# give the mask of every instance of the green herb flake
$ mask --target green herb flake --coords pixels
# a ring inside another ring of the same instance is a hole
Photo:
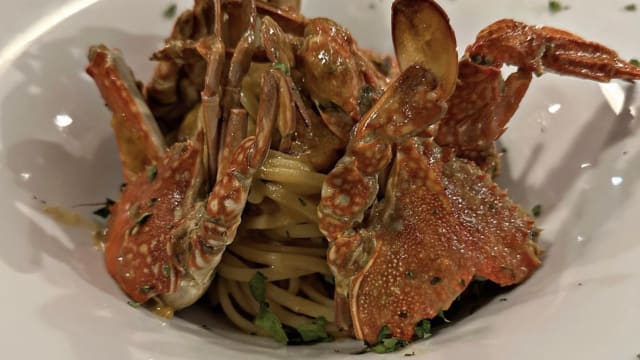
[[[409,318],[407,317],[409,316],[408,313],[406,311],[402,311],[399,313],[399,317],[403,319]]]
[[[274,69],[281,70],[284,74],[289,75],[290,75],[290,69],[288,65],[283,63],[277,62],[277,61],[272,63],[272,66]]]
[[[138,308],[142,305],[140,303],[129,300],[128,302],[127,300],[127,304],[132,307],[134,308]]]
[[[624,10],[631,12],[638,10],[635,3],[632,3],[627,5],[624,8]]]
[[[408,341],[396,338],[389,338],[387,339],[383,339],[381,343],[379,343],[371,348],[372,351],[379,354],[389,353],[394,352],[408,345]]]
[[[133,234],[137,233],[138,229],[148,221],[152,214],[151,212],[146,212],[139,216],[138,218],[132,227],[130,228],[129,233],[133,235]]]
[[[440,277],[436,276],[435,276],[431,278],[430,283],[431,285],[435,285],[439,284],[442,280]]]
[[[94,211],[93,214],[100,217],[104,219],[108,218],[110,215],[110,207],[115,204],[115,201],[109,198],[106,198],[104,205],[100,208]]]
[[[532,207],[531,211],[532,215],[536,218],[540,217],[542,212],[542,205],[540,204],[536,204],[536,205]]]
[[[640,67],[640,60],[634,58],[630,60],[629,63],[635,66],[636,66]]]
[[[327,333],[326,328],[327,322],[324,317],[320,317],[313,321],[313,322],[301,325],[296,328],[302,338],[303,342],[309,342],[324,341],[330,339],[329,335]]]
[[[408,342],[405,340],[393,337],[389,327],[386,325],[382,327],[377,336],[377,342],[374,346],[370,346],[368,350],[379,354],[386,353],[394,352],[408,345]]]
[[[562,4],[558,1],[549,1],[548,3],[548,7],[551,12],[553,13],[557,13],[564,10],[568,10],[570,8],[567,6]]]
[[[151,198],[148,203],[148,206],[151,207],[158,201],[158,198]]]
[[[249,287],[252,295],[257,302],[261,304],[266,301],[266,278],[264,274],[258,271],[252,277],[249,282]]]
[[[175,3],[171,3],[173,4],[168,5],[163,12],[163,17],[167,19],[172,19],[176,14],[177,10],[177,6]]]
[[[157,176],[157,167],[153,165],[149,165],[151,166],[147,166],[146,170],[147,176],[150,182],[153,182]]]
[[[306,201],[303,198],[299,197],[298,200],[303,207],[307,205]]]
[[[446,318],[444,314],[444,311],[441,309],[438,314],[438,317],[442,318],[445,323],[450,323],[451,321]]]
[[[270,311],[266,303],[263,303],[260,308],[260,310],[256,317],[254,321],[255,325],[267,332],[270,335],[278,342],[284,344],[288,343],[288,338],[282,326],[282,324],[278,317]]]
[[[165,264],[162,268],[163,274],[168,277],[171,275],[171,271],[172,271],[170,266]]]
[[[154,288],[153,285],[148,284],[140,287],[139,290],[140,292],[146,294],[150,293],[153,289]]]
[[[414,329],[414,336],[418,339],[425,339],[431,336],[431,326],[430,321],[425,319],[418,322]]]
[[[412,353],[405,353],[404,356],[407,357],[415,356],[415,352],[410,352]]]
[[[406,274],[407,278],[411,279],[415,279],[415,276],[413,272],[411,271],[410,271],[406,272]]]

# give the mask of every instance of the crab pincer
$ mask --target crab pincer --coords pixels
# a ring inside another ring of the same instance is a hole
[[[537,233],[534,222],[493,183],[490,176],[471,162],[456,157],[454,151],[441,149],[431,138],[423,137],[425,128],[438,123],[447,110],[446,102],[456,78],[448,67],[434,66],[434,70],[425,68],[430,62],[426,60],[414,65],[401,64],[403,72],[355,128],[345,155],[324,181],[319,209],[320,227],[329,241],[328,262],[336,278],[336,302],[338,322],[344,327],[351,318],[355,336],[371,344],[375,343],[380,330],[386,325],[394,337],[406,340],[414,338],[414,329],[419,321],[432,318],[450,306],[475,276],[482,276],[501,285],[517,284],[527,278],[540,264],[538,247],[532,240],[532,235]],[[423,1],[417,10],[440,19],[441,33],[452,35],[446,16],[432,1]],[[376,202],[379,191],[378,175],[389,166],[391,170],[382,199]],[[456,51],[449,51],[446,61],[457,62]],[[400,7],[409,3],[398,1]],[[348,308],[349,314],[339,312]]]
[[[104,44],[90,47],[89,54],[90,65],[85,70],[94,80],[107,105],[113,113],[112,126],[116,136],[123,173],[126,181],[131,180],[147,166],[158,161],[163,155],[166,149],[165,140],[138,87],[133,73],[122,57],[120,51],[108,49]]]
[[[601,44],[584,39],[567,31],[545,26],[534,26],[508,19],[504,19],[491,24],[479,32],[474,43],[467,48],[465,56],[459,63],[459,82],[449,102],[450,110],[440,124],[436,140],[439,145],[456,149],[458,155],[474,161],[485,170],[497,169],[498,157],[494,143],[505,131],[507,124],[516,111],[528,88],[533,74],[542,75],[545,71],[608,83],[611,79],[640,80],[640,68],[624,60],[614,51]],[[515,65],[518,69],[504,80],[501,71],[503,65]]]

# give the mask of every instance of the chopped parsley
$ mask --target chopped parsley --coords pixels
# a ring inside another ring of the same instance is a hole
[[[127,304],[132,307],[134,308],[138,308],[142,305],[140,303],[129,300],[128,302],[127,300]]]
[[[429,320],[425,319],[418,322],[414,329],[414,336],[418,339],[425,339],[431,336],[431,325]]]
[[[640,60],[634,58],[629,61],[631,65],[639,66],[640,68]]]
[[[153,289],[154,288],[153,285],[148,284],[140,287],[139,290],[140,292],[146,294],[150,293]]]
[[[298,200],[303,207],[307,205],[306,201],[303,198],[299,197]]]
[[[145,224],[151,216],[153,214],[150,212],[145,212],[139,217],[129,231],[130,234],[134,234],[138,232],[139,227]]]
[[[277,62],[273,62],[272,66],[274,69],[281,70],[284,74],[289,75],[290,75],[290,69],[288,65],[283,63]]]
[[[266,302],[260,304],[260,309],[254,321],[255,325],[264,330],[273,337],[273,339],[282,344],[287,344],[288,338],[284,330],[281,322],[277,316],[271,312]]]
[[[415,276],[413,272],[412,271],[408,271],[407,273],[406,271],[406,276],[410,279],[415,279]]]
[[[450,323],[451,321],[446,318],[444,314],[444,311],[441,309],[438,314],[438,317],[442,318],[445,323]]]
[[[173,4],[168,5],[163,12],[163,17],[165,17],[167,19],[172,19],[176,14],[177,10],[177,6],[175,3],[171,3]]]
[[[404,356],[407,357],[415,356],[415,352],[412,351],[411,353],[405,353]]]
[[[636,4],[634,3],[633,3],[626,5],[624,8],[624,10],[632,12],[637,10]]]
[[[394,337],[393,337],[389,327],[386,325],[381,328],[381,329],[377,336],[377,344],[369,347],[370,351],[380,354],[394,352],[408,345],[408,341]]]
[[[255,300],[259,303],[260,307],[259,311],[254,320],[254,324],[268,333],[278,342],[284,344],[288,343],[288,338],[278,317],[270,311],[268,303],[266,301],[266,277],[260,272],[256,272],[249,282],[250,291]]]
[[[553,13],[556,13],[564,10],[568,10],[570,6],[564,5],[558,1],[550,1],[548,2],[548,6],[549,10]]]
[[[147,166],[146,170],[147,176],[150,182],[153,182],[157,176],[157,167],[153,165],[149,165],[151,166]]]
[[[171,275],[171,268],[170,266],[165,264],[162,268],[163,274],[168,277]]]
[[[108,218],[110,215],[110,207],[115,204],[115,201],[109,198],[106,198],[104,205],[100,208],[94,211],[93,214],[100,217],[104,219]]]
[[[252,295],[256,301],[260,304],[266,302],[266,284],[265,282],[266,278],[263,273],[258,271],[252,277],[249,282],[249,287]]]
[[[536,205],[532,207],[531,211],[532,215],[536,218],[540,217],[542,212],[542,205],[540,204],[536,204]]]
[[[430,283],[432,285],[436,285],[442,281],[441,277],[435,276],[431,278]]]
[[[326,330],[327,321],[324,317],[320,317],[309,323],[301,325],[296,328],[297,332],[301,335],[302,341],[305,343],[324,341],[331,339]]]

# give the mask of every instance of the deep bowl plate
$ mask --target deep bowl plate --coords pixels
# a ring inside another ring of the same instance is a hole
[[[360,345],[347,341],[304,347],[281,347],[270,341],[244,335],[216,321],[208,313],[188,312],[183,318],[166,321],[127,306],[127,300],[107,274],[102,259],[86,229],[58,225],[41,212],[42,201],[67,207],[115,196],[121,179],[115,145],[108,123],[109,115],[90,79],[84,73],[88,45],[101,42],[121,48],[140,79],[148,79],[152,69],[147,57],[169,31],[171,23],[161,15],[168,2],[153,0],[74,0],[62,5],[57,0],[21,1],[0,15],[4,30],[0,37],[0,164],[1,217],[3,238],[0,242],[0,302],[6,310],[0,325],[0,354],[10,359],[209,359],[213,358],[262,359],[313,357],[317,359],[350,359],[349,351]],[[529,281],[458,323],[390,358],[413,353],[420,359],[633,359],[640,350],[640,284],[638,226],[640,211],[640,158],[637,87],[620,81],[605,85],[547,74],[535,80],[502,142],[507,151],[504,174],[500,181],[508,187],[512,196],[526,207],[542,204],[542,241],[547,252],[543,267]],[[493,21],[505,17],[562,27],[611,46],[624,57],[640,56],[637,38],[638,12],[624,11],[625,1],[566,1],[570,9],[552,15],[546,1],[442,1],[450,15],[462,52],[478,30]],[[362,45],[390,53],[389,0],[335,1],[307,1],[303,10],[307,15],[330,16],[349,27]],[[181,10],[191,5],[184,0],[177,5]],[[90,214],[87,208],[78,208],[79,213]],[[199,326],[205,323],[212,325],[209,331]]]

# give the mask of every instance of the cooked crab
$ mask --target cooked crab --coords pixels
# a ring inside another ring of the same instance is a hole
[[[93,46],[90,51],[88,72],[93,78],[114,115],[113,121],[127,183],[118,202],[111,208],[105,254],[108,270],[126,294],[138,303],[154,298],[174,309],[181,309],[194,303],[208,287],[224,250],[234,239],[254,174],[263,162],[269,149],[278,107],[278,80],[273,69],[262,76],[260,104],[256,124],[256,136],[245,137],[244,131],[227,131],[222,142],[221,162],[217,163],[218,144],[212,140],[220,118],[222,94],[219,85],[224,59],[224,48],[220,46],[219,27],[213,36],[204,39],[200,45],[204,56],[208,61],[202,108],[190,130],[183,133],[190,136],[166,149],[152,115],[141,97],[130,69],[126,65],[118,52],[102,46]],[[241,109],[230,107],[229,112],[240,118],[246,118]],[[234,57],[230,66],[232,74],[235,65],[243,61]],[[246,11],[250,18],[253,8],[250,1]],[[249,25],[246,31],[249,37],[253,31]]]
[[[558,29],[529,26],[509,20],[498,21],[482,31],[459,65],[459,85],[455,38],[446,14],[434,1],[396,0],[393,5],[393,37],[402,73],[356,126],[349,141],[346,154],[326,178],[318,211],[321,229],[329,241],[328,261],[336,280],[336,320],[345,327],[351,322],[356,337],[372,345],[385,325],[394,337],[411,341],[417,323],[447,309],[477,275],[502,285],[522,283],[540,264],[540,251],[535,242],[538,232],[533,220],[492,181],[487,160],[494,142],[504,131],[504,126],[515,111],[530,81],[532,71],[538,74],[546,70],[603,81],[616,77],[631,80],[640,79],[640,69],[628,64],[607,48]],[[520,68],[501,86],[500,68],[503,63],[515,64]],[[390,166],[385,189],[380,191],[380,180]],[[458,156],[471,158],[479,164]]]

